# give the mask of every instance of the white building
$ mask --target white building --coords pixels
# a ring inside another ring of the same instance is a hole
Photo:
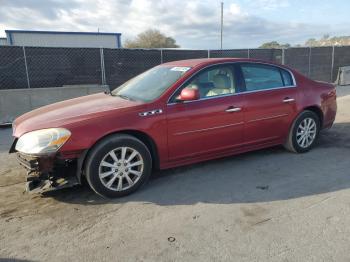
[[[8,45],[7,44],[7,39],[5,38],[0,38],[0,46]]]
[[[41,31],[19,30],[5,30],[7,38],[7,45],[16,46],[25,46],[48,47],[82,47],[105,48],[121,48],[121,33],[111,33],[89,32],[73,32],[51,31]]]

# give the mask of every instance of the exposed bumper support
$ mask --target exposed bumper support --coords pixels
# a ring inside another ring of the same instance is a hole
[[[53,179],[38,179],[30,181],[29,182],[27,178],[26,189],[26,191],[32,193],[42,193],[50,191],[53,191],[65,188],[71,187],[75,185],[79,184],[77,178],[75,177],[65,178]]]
[[[59,159],[53,156],[35,157],[17,153],[17,158],[19,162],[27,171],[27,176],[26,191],[33,193],[41,193],[60,189],[70,187],[81,183],[76,175],[77,173],[77,161],[73,159]]]

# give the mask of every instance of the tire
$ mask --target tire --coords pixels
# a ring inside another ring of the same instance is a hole
[[[285,148],[290,151],[296,153],[303,153],[307,152],[314,147],[317,141],[319,135],[320,127],[320,120],[318,116],[313,111],[306,110],[299,114],[299,115],[295,120],[291,128],[286,142],[284,145]],[[308,129],[306,128],[308,125]],[[302,137],[306,137],[305,139]]]
[[[152,171],[152,158],[150,152],[144,143],[132,136],[124,134],[118,134],[106,138],[94,146],[89,153],[85,165],[85,173],[88,184],[96,193],[104,197],[113,198],[129,195],[135,191],[148,180]],[[127,159],[132,157],[132,159]]]

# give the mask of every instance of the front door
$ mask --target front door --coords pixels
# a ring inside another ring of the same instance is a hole
[[[199,156],[205,154],[222,151],[243,145],[244,107],[244,102],[238,93],[235,74],[233,69],[230,65],[214,66],[199,73],[184,85],[182,87],[198,88],[201,96],[199,100],[186,102],[178,102],[173,98],[168,105],[167,110],[169,161],[186,160],[186,158]],[[181,92],[181,88],[176,93],[174,97]]]

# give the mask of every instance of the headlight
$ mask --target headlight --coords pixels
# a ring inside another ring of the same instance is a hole
[[[68,140],[71,135],[70,131],[66,129],[62,128],[52,128],[48,129],[44,129],[30,132],[25,134],[18,139],[16,146],[16,150],[22,153],[31,154],[41,154],[54,153]]]

